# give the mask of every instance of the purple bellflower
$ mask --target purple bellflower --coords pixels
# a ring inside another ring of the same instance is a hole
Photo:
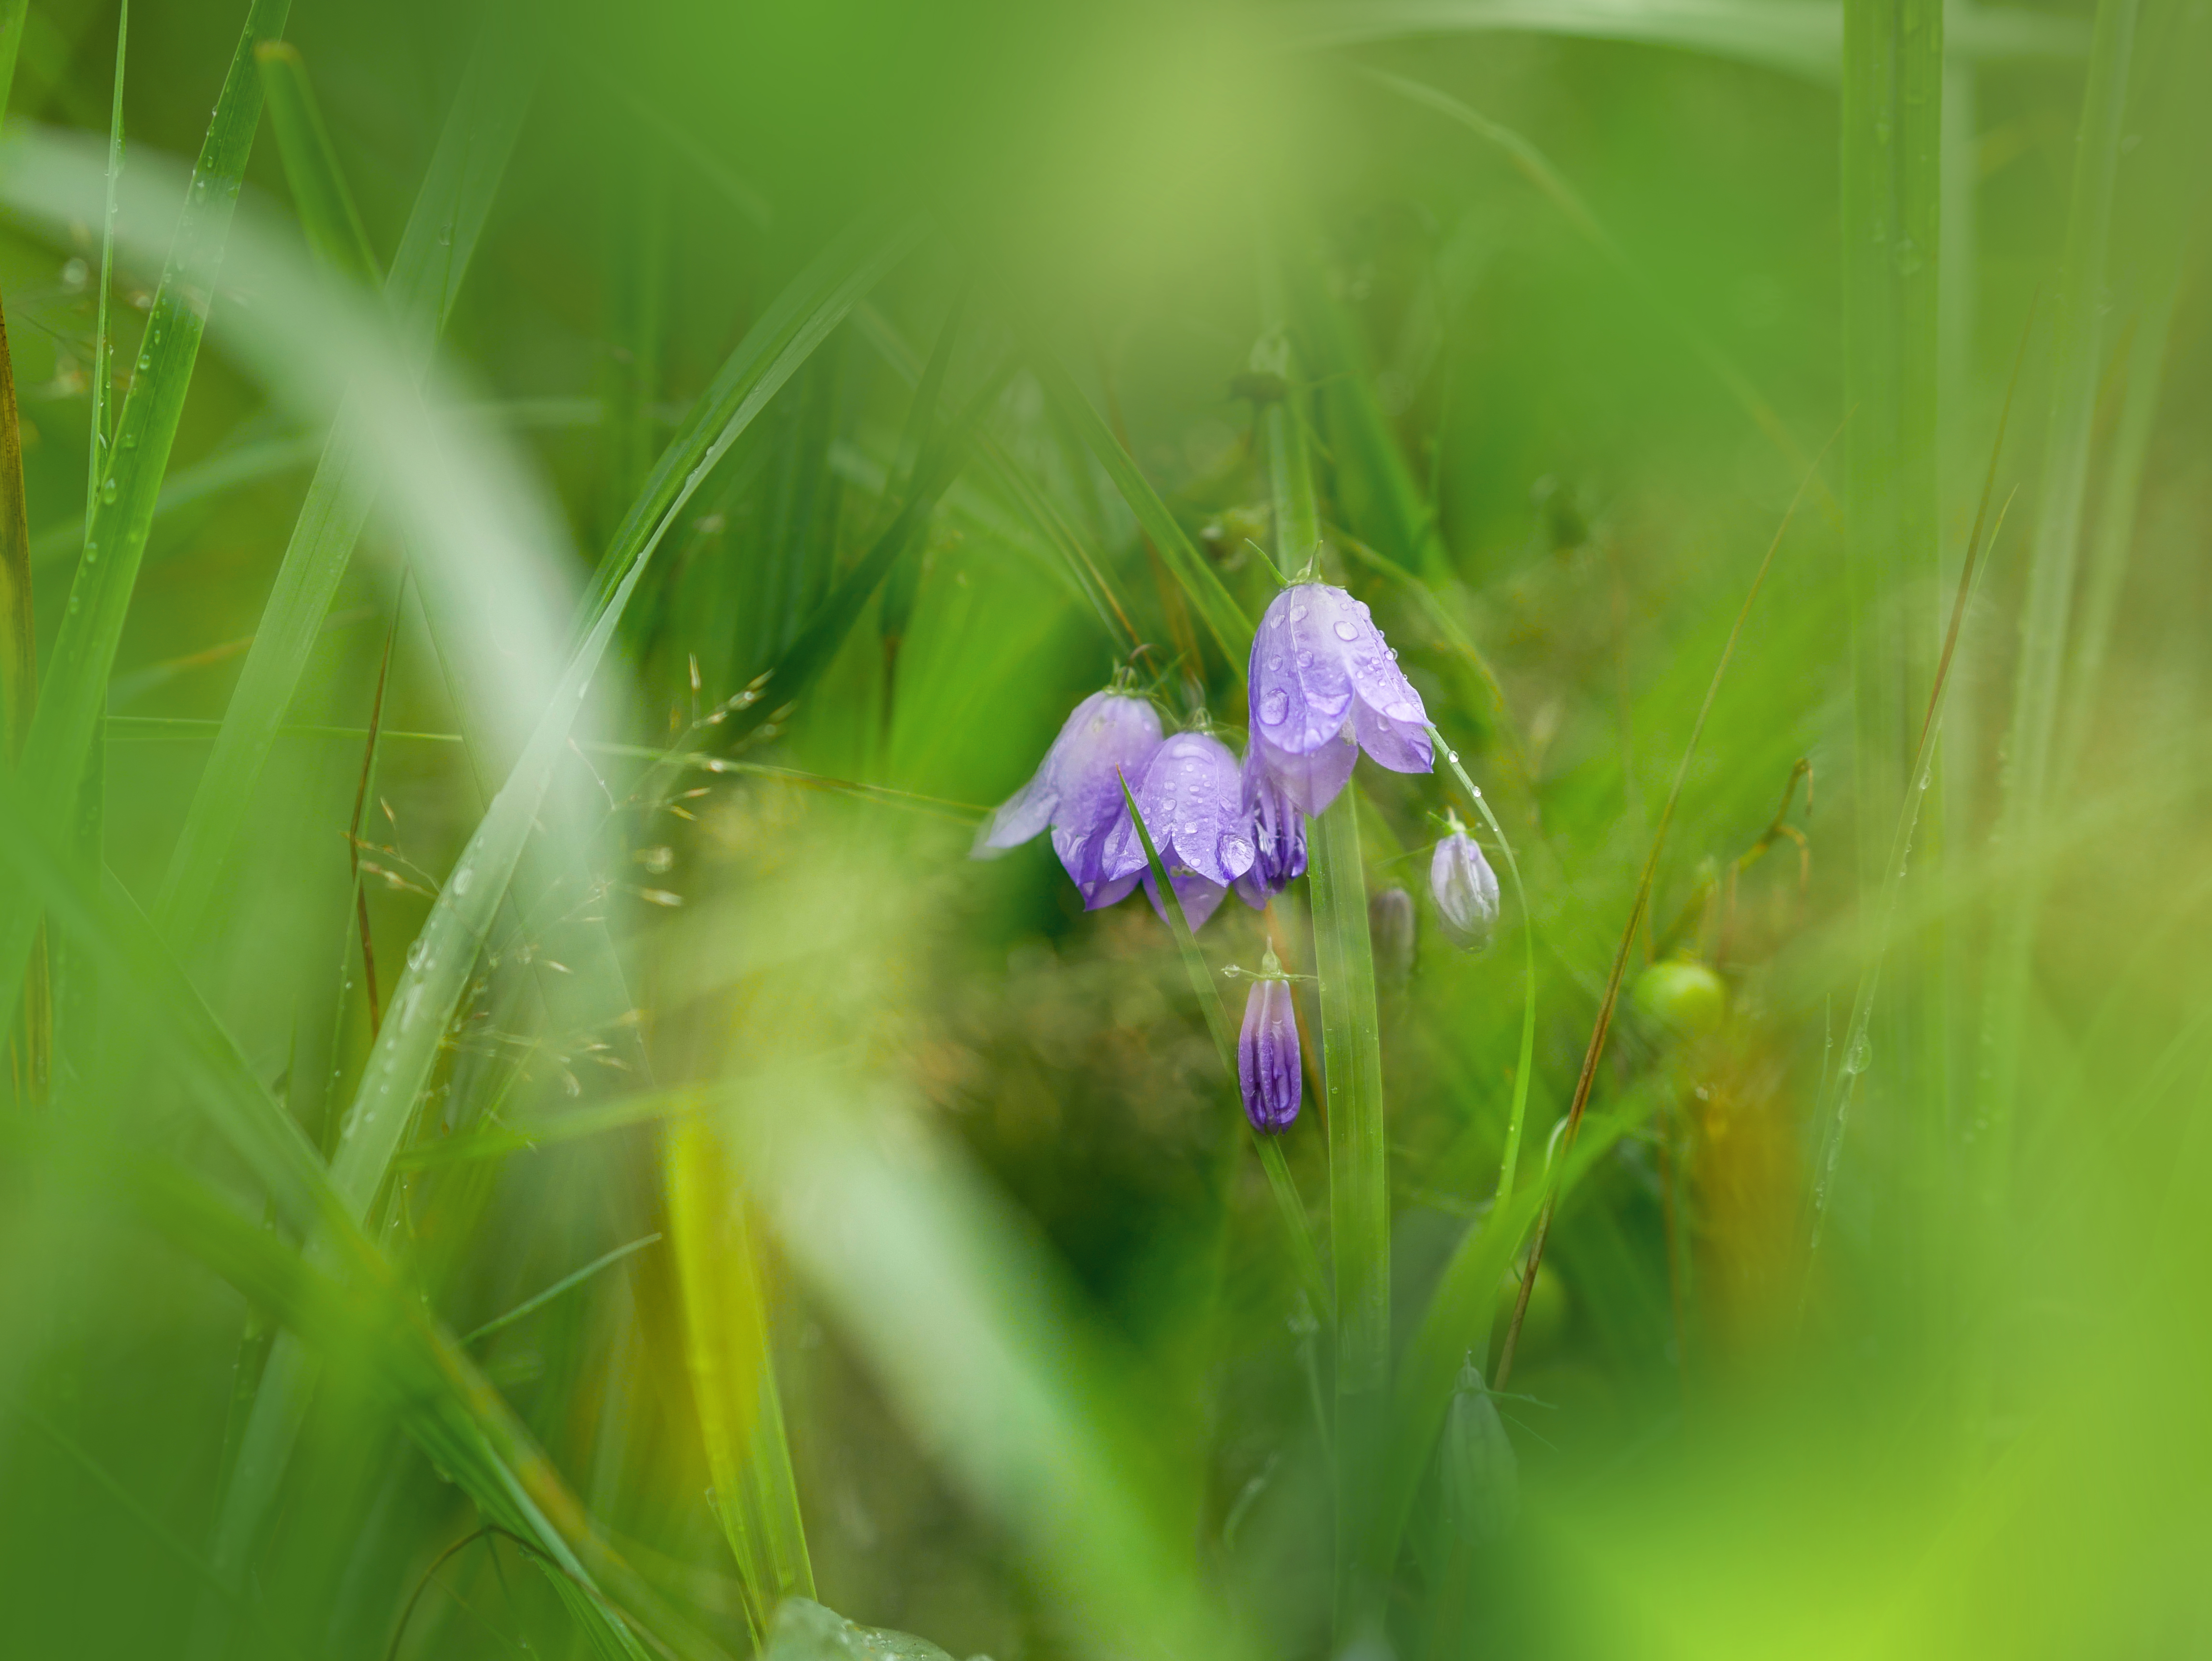
[[[1243,808],[1249,818],[1256,855],[1251,868],[1236,880],[1238,896],[1255,910],[1263,910],[1274,894],[1281,892],[1308,867],[1304,817],[1267,771],[1256,741],[1248,751],[1242,770],[1241,791]]]
[[[1133,782],[1162,745],[1162,730],[1158,713],[1148,701],[1115,688],[1094,693],[1079,704],[1064,725],[1034,776],[986,822],[973,848],[974,857],[991,858],[1051,828],[1053,846],[1090,910],[1113,904],[1132,891],[1143,856],[1127,874],[1107,870],[1108,844],[1115,829],[1127,830],[1127,813],[1120,779],[1125,772]]]
[[[1363,604],[1331,585],[1302,581],[1285,589],[1270,605],[1255,638],[1249,672],[1252,745],[1291,803],[1310,816],[1324,812],[1347,782],[1360,748],[1385,768],[1401,772],[1428,772],[1434,764],[1424,706]]]
[[[1499,913],[1499,888],[1497,877],[1477,844],[1453,815],[1446,835],[1437,845],[1431,865],[1431,889],[1444,932],[1456,945],[1468,949],[1486,949]]]
[[[1209,733],[1193,731],[1170,737],[1153,752],[1140,777],[1133,770],[1129,782],[1145,824],[1194,930],[1212,916],[1232,884],[1251,869],[1257,855],[1243,806],[1237,761],[1227,746]],[[1157,910],[1166,919],[1165,907],[1134,826],[1125,814],[1105,839],[1103,873],[1110,882],[1133,883],[1140,876]]]
[[[1260,974],[1253,978],[1237,1052],[1240,1088],[1248,1118],[1256,1131],[1279,1134],[1296,1119],[1302,1100],[1299,1040],[1290,987],[1271,948]]]

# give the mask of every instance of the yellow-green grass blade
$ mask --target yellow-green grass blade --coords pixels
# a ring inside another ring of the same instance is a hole
[[[1242,677],[1251,645],[1254,628],[1232,596],[1190,540],[1148,479],[1065,367],[1042,343],[1031,342],[1028,363],[1048,399],[1110,478],[1201,618],[1233,674]]]
[[[673,1123],[664,1142],[670,1229],[684,1308],[684,1354],[719,1517],[738,1568],[749,1624],[757,1644],[763,1639],[775,1608],[786,1596],[817,1596],[783,1427],[767,1311],[748,1207],[714,1126],[694,1114]]]
[[[261,84],[251,58],[255,46],[281,31],[289,0],[254,0],[216,103],[159,285],[151,301],[137,364],[118,417],[115,453],[101,483],[22,760],[21,784],[49,826],[59,827],[70,814],[100,720],[106,686],[159,491],[202,338],[261,104]],[[0,893],[0,983],[14,983],[36,928],[35,912]]]
[[[1292,43],[1305,48],[1336,47],[1414,37],[1503,32],[1564,35],[1668,46],[1749,64],[1832,85],[1839,79],[1845,29],[1842,6],[1826,0],[1309,0],[1291,9],[1284,22]],[[2063,61],[2081,57],[2087,41],[2074,20],[2012,9],[1976,7],[1961,10],[1950,49],[1978,62]]]
[[[374,447],[356,409],[343,408],[325,442],[217,738],[188,808],[164,877],[157,911],[171,937],[189,940],[213,902],[226,861],[249,812],[276,729],[289,708],[334,595],[374,505]],[[424,362],[456,297],[534,88],[538,57],[494,21],[483,38],[447,119],[385,288],[386,301]]]
[[[316,254],[331,270],[368,285],[380,281],[379,263],[333,148],[302,57],[290,43],[270,40],[256,50],[271,125],[301,225]]]
[[[2000,835],[2003,845],[2027,853],[2039,846],[2051,809],[2051,787],[2100,377],[2107,257],[2116,180],[2124,142],[2139,0],[2100,0],[2076,149],[2052,340],[2052,378],[2008,736]],[[1977,1110],[1979,1194],[1985,1206],[2000,1207],[2008,1184],[2012,1123],[2031,1039],[2027,1026],[2039,914],[2048,891],[2045,880],[2031,878],[1998,904],[1993,922],[1982,1038],[1985,1062]]]

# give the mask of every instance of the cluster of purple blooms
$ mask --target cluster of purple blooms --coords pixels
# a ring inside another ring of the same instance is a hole
[[[1429,772],[1434,762],[1425,708],[1363,603],[1328,584],[1302,581],[1287,588],[1270,605],[1255,636],[1248,676],[1249,742],[1243,759],[1204,727],[1165,737],[1154,704],[1121,684],[1091,695],[1068,718],[1033,778],[986,822],[975,848],[988,858],[1050,830],[1054,849],[1090,910],[1116,904],[1141,883],[1164,919],[1166,909],[1123,793],[1124,780],[1191,928],[1201,928],[1231,889],[1257,910],[1306,870],[1305,818],[1324,812],[1348,782],[1360,750],[1392,771]],[[1248,1114],[1258,1129],[1282,1130],[1296,1117],[1301,1094],[1297,1028],[1285,978],[1273,967],[1255,976],[1239,1048],[1240,1082]],[[1497,886],[1479,850],[1455,825],[1432,866],[1432,890],[1455,940],[1486,935],[1487,921],[1476,926],[1487,879],[1487,918],[1496,916]]]

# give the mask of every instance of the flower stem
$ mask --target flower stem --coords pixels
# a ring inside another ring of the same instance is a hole
[[[1355,792],[1347,787],[1316,823],[1310,870],[1320,992],[1330,1179],[1331,1239],[1336,1283],[1337,1607],[1340,1638],[1352,1637],[1378,1609],[1355,1572],[1359,1543],[1367,1530],[1388,1428],[1389,1220],[1379,1023]]]

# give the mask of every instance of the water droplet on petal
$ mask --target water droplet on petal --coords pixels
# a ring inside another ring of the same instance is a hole
[[[1222,849],[1224,863],[1232,866],[1249,862],[1255,856],[1250,844],[1240,837],[1231,837],[1224,841]]]
[[[1263,723],[1270,726],[1279,725],[1285,718],[1287,708],[1287,696],[1280,688],[1267,692],[1261,700],[1261,716]]]
[[[1294,605],[1289,614],[1291,622],[1303,621],[1308,612],[1308,607],[1303,604]]]
[[[1297,655],[1297,663],[1299,669],[1310,668],[1314,661],[1314,654],[1310,651],[1301,651]]]
[[[1340,618],[1334,625],[1334,631],[1339,639],[1349,642],[1358,638],[1358,630],[1353,624],[1346,619]]]
[[[1389,659],[1394,662],[1397,660],[1399,654],[1395,648],[1389,648],[1388,654]]]
[[[1285,660],[1280,654],[1273,654],[1267,659],[1267,666],[1270,671],[1279,672],[1284,666]]]

